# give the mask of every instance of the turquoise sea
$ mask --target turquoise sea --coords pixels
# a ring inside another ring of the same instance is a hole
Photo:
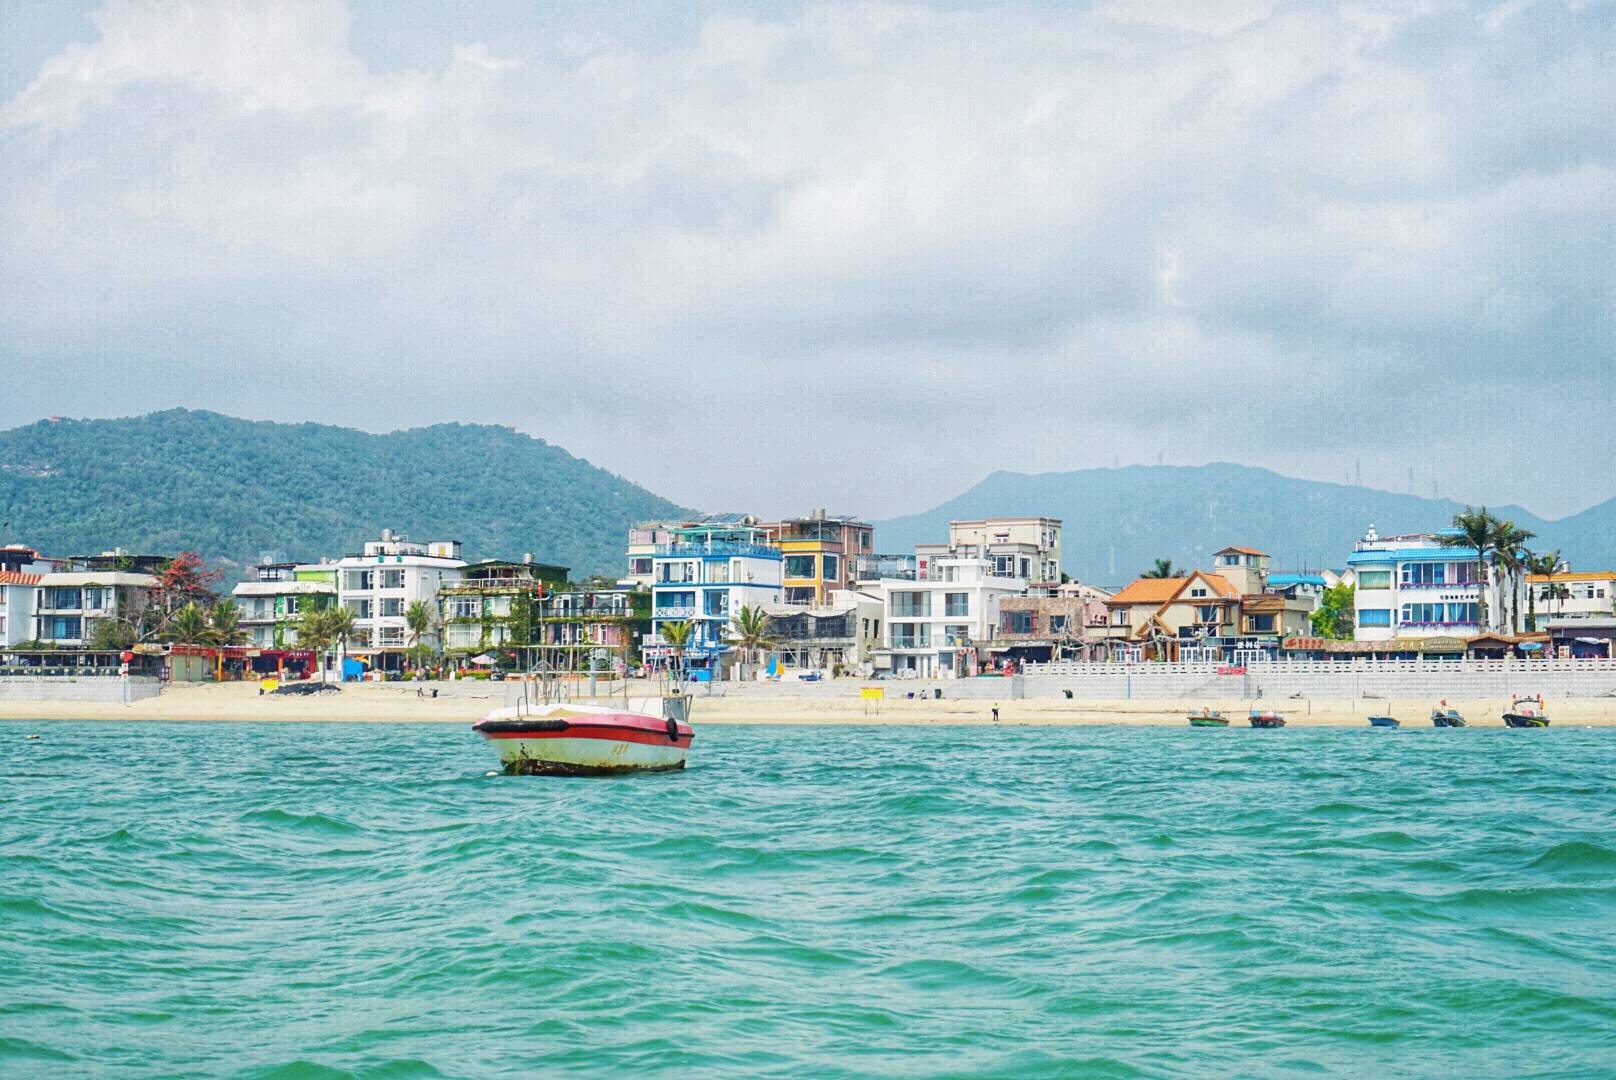
[[[1616,1075],[1616,730],[1285,729],[699,727],[691,768],[680,774],[586,781],[492,776],[493,754],[463,725],[0,723],[0,1077],[504,1077],[1607,1077]]]

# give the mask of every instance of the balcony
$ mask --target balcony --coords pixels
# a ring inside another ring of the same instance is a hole
[[[687,605],[685,606],[673,606],[656,608],[653,613],[653,618],[660,620],[678,620],[695,618],[699,612],[695,605]]]
[[[704,544],[665,544],[656,546],[655,553],[657,557],[672,558],[715,556],[732,556],[764,558],[778,560],[782,558],[781,550],[773,546],[722,541],[717,541]]]

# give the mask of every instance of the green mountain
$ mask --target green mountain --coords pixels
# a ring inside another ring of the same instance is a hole
[[[1141,466],[1034,475],[1000,472],[931,511],[878,524],[876,536],[881,550],[901,552],[918,542],[946,541],[949,521],[994,516],[1044,515],[1063,519],[1063,566],[1074,577],[1097,584],[1126,584],[1162,556],[1181,566],[1211,568],[1213,552],[1230,544],[1253,546],[1271,554],[1275,569],[1300,566],[1340,568],[1371,523],[1383,535],[1430,531],[1449,526],[1463,504],[1359,487],[1289,478],[1264,469],[1221,463],[1197,467]],[[1561,549],[1576,570],[1616,569],[1616,499],[1569,517],[1551,522],[1513,505],[1489,508],[1536,534],[1533,550]]]
[[[246,421],[204,411],[173,410],[127,419],[45,421],[0,433],[0,543],[20,542],[57,557],[122,547],[133,552],[166,554],[191,549],[236,571],[272,550],[300,560],[353,553],[386,526],[419,541],[461,539],[468,559],[533,555],[537,560],[571,567],[574,575],[623,572],[626,530],[632,522],[689,512],[543,441],[496,426],[447,424],[377,435],[334,426]]]

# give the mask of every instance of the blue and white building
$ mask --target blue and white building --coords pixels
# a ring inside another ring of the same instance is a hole
[[[1443,637],[1471,637],[1493,628],[1481,625],[1480,610],[1482,591],[1485,586],[1489,622],[1495,624],[1500,610],[1497,584],[1478,581],[1477,553],[1473,548],[1444,546],[1442,539],[1452,531],[1380,538],[1372,526],[1346,561],[1355,575],[1356,641]]]
[[[751,515],[719,514],[673,528],[670,542],[656,545],[652,554],[652,628],[642,653],[650,660],[667,660],[672,654],[660,631],[669,622],[690,621],[695,629],[684,653],[686,667],[697,678],[719,678],[733,650],[731,621],[742,608],[780,604],[783,591],[783,557],[780,549],[768,543],[767,530]]]

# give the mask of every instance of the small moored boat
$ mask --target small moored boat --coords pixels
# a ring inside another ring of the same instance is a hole
[[[1514,698],[1512,705],[1503,715],[1505,726],[1517,728],[1545,728],[1550,725],[1540,694]]]
[[[506,773],[520,775],[594,776],[683,769],[694,733],[687,721],[690,698],[683,694],[674,694],[633,704],[641,707],[571,703],[524,705],[492,711],[472,727],[496,749]]]
[[[1466,727],[1466,722],[1461,714],[1455,709],[1448,706],[1446,701],[1442,701],[1437,708],[1433,709],[1431,719],[1434,726],[1439,727]]]
[[[1228,727],[1229,721],[1219,711],[1203,708],[1200,713],[1192,713],[1188,715],[1189,724],[1194,727],[1215,727],[1219,728]]]
[[[1372,715],[1367,719],[1371,727],[1384,727],[1393,728],[1400,727],[1400,722],[1391,716],[1383,715]]]
[[[1285,719],[1280,715],[1272,711],[1252,709],[1249,718],[1250,726],[1254,728],[1279,728],[1285,726]]]

